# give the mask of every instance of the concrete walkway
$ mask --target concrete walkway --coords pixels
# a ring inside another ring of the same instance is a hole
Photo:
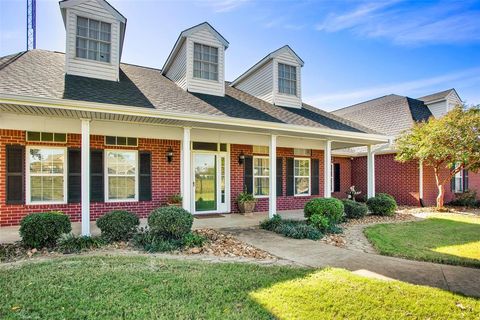
[[[372,277],[397,279],[409,283],[436,287],[470,296],[480,297],[480,269],[462,267],[414,261],[345,249],[310,240],[299,240],[287,238],[274,233],[256,228],[247,229],[229,229],[224,231],[231,233],[240,240],[281,258],[293,261],[302,265],[317,268],[329,266],[344,268],[359,274]]]

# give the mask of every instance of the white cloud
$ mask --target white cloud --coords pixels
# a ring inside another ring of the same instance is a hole
[[[212,8],[215,12],[219,13],[224,12],[229,12],[234,10],[242,6],[251,0],[207,0],[205,1],[200,2],[204,4],[205,4]]]
[[[415,80],[392,84],[382,85],[366,88],[361,88],[351,91],[346,91],[327,94],[320,94],[304,98],[307,102],[322,108],[329,110],[350,105],[393,93],[413,97],[413,98],[454,87],[457,89],[464,87],[480,86],[480,67],[479,67],[423,79]],[[476,101],[469,101],[473,103]]]
[[[425,2],[418,5],[409,4],[408,6],[403,5],[398,1],[363,3],[352,10],[338,14],[329,14],[321,23],[316,26],[316,30],[327,32],[335,32],[343,30],[349,30],[358,35],[371,38],[386,38],[399,45],[410,45],[465,43],[480,41],[480,11],[469,8],[469,1],[459,2],[445,2],[435,3]]]

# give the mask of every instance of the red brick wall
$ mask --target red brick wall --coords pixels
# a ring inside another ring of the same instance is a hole
[[[424,205],[428,206],[432,206],[436,205],[436,199],[438,195],[438,190],[435,178],[434,171],[432,167],[424,166],[424,198],[423,196]],[[451,190],[451,185],[449,181],[445,186],[445,195],[444,200],[446,204],[454,198],[454,194]],[[449,170],[446,168],[441,171],[440,176],[442,180],[449,174]]]
[[[347,196],[346,191],[350,188],[352,184],[351,177],[351,170],[352,162],[350,158],[338,157],[334,157],[332,163],[339,163],[340,165],[340,191],[338,192],[332,192],[332,196],[336,198],[343,199],[347,198]],[[332,185],[332,189],[333,191],[333,187]]]
[[[480,171],[479,173],[469,172],[469,189],[477,192],[477,199],[480,199]]]
[[[312,150],[312,159],[319,159],[319,169],[320,173],[319,178],[319,195],[311,196],[286,196],[286,157],[294,157],[293,148],[283,148],[279,147],[277,150],[277,157],[283,157],[283,195],[281,196],[277,196],[277,210],[282,210],[299,209],[303,207],[307,201],[313,198],[322,197],[324,192],[323,179],[324,172],[323,155],[323,151],[319,150]],[[243,166],[239,165],[238,161],[238,157],[242,150],[245,155],[253,155],[251,145],[241,145],[235,144],[230,146],[231,154],[231,204],[232,212],[238,212],[238,207],[236,202],[236,198],[243,189],[244,175],[244,171]],[[257,201],[256,211],[268,211],[269,202],[269,198],[262,198]]]
[[[141,217],[146,217],[152,209],[164,203],[172,195],[180,192],[180,141],[152,139],[141,139],[138,140],[138,147],[114,147],[108,146],[108,149],[128,149],[152,151],[152,201],[92,203],[90,207],[91,213],[91,220],[94,220],[110,210],[117,209],[124,209],[132,211]],[[51,210],[60,210],[66,213],[70,216],[72,221],[80,221],[81,217],[80,203],[55,205],[6,205],[5,183],[6,167],[5,160],[6,144],[35,145],[48,145],[59,146],[59,144],[31,142],[26,142],[25,136],[25,132],[14,130],[4,130],[0,129],[0,187],[0,226],[17,225],[22,217],[29,213],[46,211]],[[66,144],[61,144],[63,146],[70,147],[80,147],[81,143],[81,136],[78,134],[68,134]],[[97,136],[91,135],[91,148],[100,149],[105,149],[103,136]],[[175,154],[172,163],[168,163],[165,156],[169,146],[173,149]]]

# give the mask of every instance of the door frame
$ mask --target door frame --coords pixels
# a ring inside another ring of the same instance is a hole
[[[195,150],[191,149],[191,157],[190,161],[191,165],[191,171],[190,173],[192,182],[190,192],[191,190],[191,202],[192,214],[197,215],[217,213],[229,213],[231,210],[230,187],[230,146],[231,145],[227,144],[227,151],[217,151]],[[196,154],[207,154],[216,155],[216,202],[216,210],[202,211],[196,211],[195,206],[195,176],[194,159]],[[225,158],[225,202],[223,205],[221,202],[221,187],[220,189],[221,181],[221,157]]]

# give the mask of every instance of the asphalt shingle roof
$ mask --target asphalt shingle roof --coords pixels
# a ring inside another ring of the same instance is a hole
[[[411,128],[415,122],[425,121],[433,115],[423,101],[402,96],[392,94],[333,111],[333,114],[357,123],[386,135],[397,136],[402,132]]]
[[[0,93],[14,94],[38,97],[75,100],[132,106],[143,108],[152,108],[160,110],[179,113],[229,117],[299,125],[318,128],[326,128],[354,132],[377,133],[373,130],[305,104],[302,109],[286,108],[275,106],[230,86],[225,84],[226,96],[222,97],[186,92],[161,74],[161,70],[122,63],[120,67],[120,81],[116,82],[69,75],[64,74],[65,57],[63,53],[54,52],[43,50],[32,50],[27,52],[0,58]]]
[[[429,102],[438,100],[446,98],[452,91],[455,92],[455,89],[452,88],[447,90],[435,93],[421,97],[417,98],[417,100],[420,100],[428,103]]]

